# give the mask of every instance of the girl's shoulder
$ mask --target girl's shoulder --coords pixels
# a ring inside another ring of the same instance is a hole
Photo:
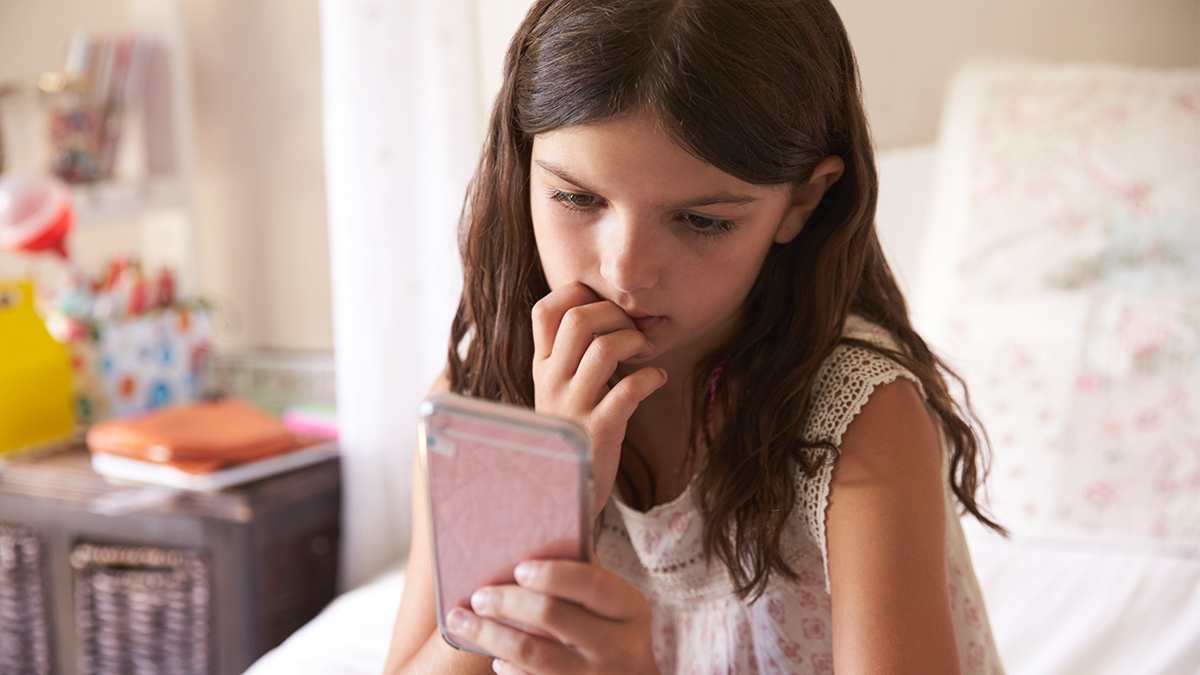
[[[885,329],[857,315],[847,317],[842,336],[858,342],[844,342],[835,347],[820,368],[811,392],[809,410],[802,440],[812,445],[804,451],[813,454],[814,471],[807,471],[797,466],[795,476],[798,502],[796,514],[803,522],[821,553],[827,592],[829,588],[826,515],[834,465],[839,455],[843,437],[851,423],[859,414],[876,388],[904,379],[912,381],[923,401],[926,395],[920,379],[897,361],[887,356],[887,352],[905,352],[900,343]]]
[[[886,353],[891,352],[904,353],[904,348],[893,335],[878,325],[858,315],[849,315],[845,323],[843,337],[858,341],[839,344],[826,359],[819,370],[810,395],[810,407],[804,435],[805,440],[839,447],[846,429],[861,410],[875,388],[904,378],[914,384],[922,399],[926,398],[923,385],[917,376]]]

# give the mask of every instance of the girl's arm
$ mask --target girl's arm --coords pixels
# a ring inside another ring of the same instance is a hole
[[[832,598],[834,669],[840,674],[959,673],[959,656],[953,627],[947,583],[944,500],[941,451],[934,423],[914,385],[903,379],[877,388],[843,435],[841,454],[834,467],[826,522],[829,570]]]
[[[384,671],[385,675],[398,675],[405,673],[428,672],[491,675],[491,659],[456,650],[444,642],[437,629],[435,601],[428,527],[427,502],[424,483],[418,456],[414,455],[412,490],[412,532],[408,565],[406,569],[404,590]],[[448,377],[444,372],[429,391],[429,396],[450,392]]]

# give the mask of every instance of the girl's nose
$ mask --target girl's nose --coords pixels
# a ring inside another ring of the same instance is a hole
[[[635,221],[631,218],[622,216],[614,219],[610,226],[601,230],[604,241],[600,242],[601,258],[600,272],[602,277],[618,291],[625,293],[631,293],[653,287],[659,281],[660,267],[658,260],[659,247],[654,240],[652,224]]]

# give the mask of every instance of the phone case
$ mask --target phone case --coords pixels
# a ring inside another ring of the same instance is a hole
[[[422,470],[426,478],[439,632],[449,644],[459,649],[492,656],[478,646],[454,636],[446,629],[445,616],[453,607],[470,607],[470,594],[484,585],[514,583],[513,570],[520,561],[533,558],[588,560],[590,551],[591,449],[587,433],[576,423],[516,407],[446,393],[424,401],[420,406],[419,447]]]

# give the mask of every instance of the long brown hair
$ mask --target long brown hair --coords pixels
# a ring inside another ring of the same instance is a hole
[[[740,595],[761,594],[771,573],[795,576],[779,550],[784,526],[796,500],[794,465],[811,474],[833,454],[808,451],[830,445],[830,439],[802,439],[817,371],[840,342],[846,315],[856,313],[892,332],[902,349],[888,353],[921,380],[952,446],[949,481],[963,509],[998,530],[977,506],[974,495],[983,475],[983,450],[965,412],[950,394],[943,373],[953,376],[912,329],[904,300],[883,256],[874,226],[878,179],[853,56],[841,19],[828,0],[539,0],[530,10],[508,49],[503,83],[492,112],[485,146],[467,197],[460,236],[465,285],[451,332],[449,371],[453,391],[528,407],[533,405],[531,307],[549,291],[534,242],[529,203],[530,150],[534,135],[638,111],[653,114],[684,148],[727,173],[757,185],[803,184],[825,156],[840,155],[846,167],[793,242],[773,247],[745,303],[743,329],[693,372],[692,420],[705,420],[706,388],[719,358],[725,358],[716,405],[724,417],[696,474],[696,493],[704,518],[704,553],[725,563]]]

